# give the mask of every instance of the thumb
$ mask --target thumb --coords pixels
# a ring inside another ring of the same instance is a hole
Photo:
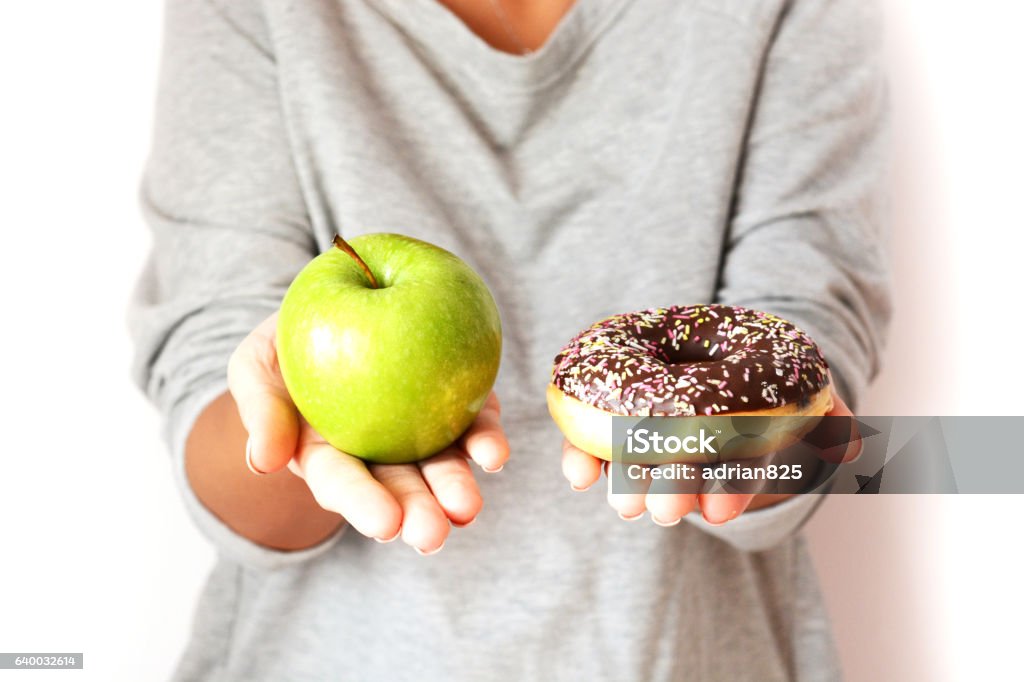
[[[824,445],[818,456],[825,461],[834,464],[850,463],[858,459],[863,449],[863,445],[855,415],[839,394],[833,388],[833,408],[826,415],[821,424],[813,430],[805,440],[819,437]]]
[[[286,389],[277,364],[275,336],[276,314],[259,325],[240,345],[232,356],[228,368],[228,384],[243,424],[249,435],[247,456],[250,467],[258,473],[272,473],[284,468],[295,453],[299,432],[299,418],[298,413]]]

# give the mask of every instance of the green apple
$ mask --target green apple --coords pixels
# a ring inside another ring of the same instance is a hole
[[[401,463],[419,461],[446,448],[468,428],[481,409],[496,379],[501,353],[501,330],[499,314],[491,293],[477,273],[452,253],[426,242],[395,234],[373,234],[352,238],[350,245],[338,236],[335,247],[313,259],[292,282],[281,305],[277,330],[277,352],[282,376],[293,401],[306,420],[334,447],[370,462]]]

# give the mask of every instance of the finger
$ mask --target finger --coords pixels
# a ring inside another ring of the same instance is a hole
[[[296,456],[294,465],[300,472],[318,503],[324,508],[341,514],[350,525],[363,535],[383,541],[393,539],[402,527],[403,517],[402,507],[389,490],[371,475],[363,461],[339,451],[324,443],[311,443],[302,446]]]
[[[707,481],[702,483],[705,489],[713,492],[705,492],[698,495],[698,502],[705,520],[714,525],[721,525],[737,517],[745,511],[758,494],[765,491],[767,483],[755,477],[754,479],[742,479],[734,481],[717,482]],[[742,469],[762,470],[777,461],[778,457],[777,453],[771,452],[761,456],[732,463]]]
[[[832,414],[836,416],[841,416],[849,419],[850,431],[850,441],[846,450],[841,459],[842,462],[853,462],[859,457],[863,449],[863,442],[861,438],[858,425],[854,414],[842,398],[838,394],[833,393],[834,405]]]
[[[648,494],[645,498],[646,509],[651,513],[651,520],[657,525],[665,527],[671,527],[679,524],[682,518],[694,510],[697,506],[697,495],[693,493],[686,494],[682,493],[672,493],[670,494]]]
[[[228,372],[229,389],[235,401],[241,420],[249,435],[246,456],[251,468],[258,473],[271,473],[286,466],[296,450],[299,428],[299,415],[286,390],[278,368],[274,335],[276,314],[263,322],[238,347],[229,361]]]
[[[562,471],[574,491],[581,491],[589,489],[600,477],[602,469],[602,460],[591,455],[573,446],[568,440],[563,439]]]
[[[467,454],[488,473],[495,473],[501,470],[509,457],[509,445],[500,421],[500,406],[496,394],[492,392],[489,396],[486,403],[474,422],[461,440],[461,445]]]
[[[826,417],[818,428],[836,432],[824,436],[825,442],[835,442],[840,444],[822,450],[819,455],[824,461],[834,464],[839,464],[852,462],[859,458],[862,452],[863,446],[855,416],[848,406],[833,389],[833,407]]]
[[[831,391],[831,396],[833,400],[833,407],[827,416],[838,416],[848,418],[850,422],[850,441],[846,449],[834,463],[854,462],[860,456],[863,446],[855,416],[851,409],[835,389],[836,385],[830,369],[828,375]]]
[[[608,476],[608,492],[607,496],[608,502],[618,513],[623,520],[632,521],[640,519],[646,510],[645,500],[650,481],[647,477],[630,482],[631,493],[612,493],[613,485],[613,478],[617,473],[610,463],[606,469]]]
[[[442,548],[450,530],[450,526],[447,516],[431,492],[417,464],[403,464],[401,465],[372,465],[369,470],[391,494],[401,507],[403,520],[401,534],[403,541],[422,554],[433,554]]]
[[[449,450],[432,457],[419,464],[422,475],[434,497],[452,523],[463,527],[473,522],[483,506],[483,500],[470,467],[462,453],[450,448]]]
[[[683,517],[695,509],[697,505],[697,494],[702,486],[699,477],[700,468],[694,466],[691,470],[693,478],[679,478],[671,479],[664,476],[657,479],[653,479],[645,499],[646,508],[651,514],[651,519],[655,524],[666,527],[676,526]],[[673,471],[672,465],[666,465],[657,468],[664,472]]]
[[[704,519],[714,525],[721,525],[737,517],[745,511],[754,498],[754,494],[742,493],[706,493],[698,495],[698,499]]]

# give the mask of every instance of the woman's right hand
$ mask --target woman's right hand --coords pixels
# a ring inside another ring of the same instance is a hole
[[[509,446],[500,423],[500,406],[493,392],[475,422],[459,440],[444,451],[419,463],[390,465],[368,464],[329,445],[300,415],[287,392],[276,356],[276,312],[259,325],[237,348],[230,361],[228,371],[229,387],[249,436],[246,459],[254,473],[271,473],[286,467],[305,481],[317,502],[324,508],[339,514],[358,532],[384,543],[399,537],[422,554],[434,553],[442,548],[452,525],[465,526],[474,521],[484,502],[467,459],[472,459],[487,473],[499,472],[509,457]]]

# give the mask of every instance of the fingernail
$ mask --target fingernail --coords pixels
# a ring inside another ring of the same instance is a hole
[[[725,525],[729,520],[725,520],[717,522],[711,520],[704,516],[704,519],[709,525],[717,527]]]
[[[428,556],[436,554],[442,550],[445,543],[443,543],[435,549],[429,551],[425,551],[415,547],[415,551],[422,556]]]
[[[638,520],[644,516],[644,512],[640,512],[639,514],[632,516],[627,517],[620,512],[619,511],[618,516],[624,521],[633,522]]]
[[[253,474],[260,475],[265,475],[266,472],[258,470],[253,463],[252,458],[252,447],[251,438],[247,438],[245,453],[245,461],[248,468]]]
[[[657,517],[652,514],[651,518],[654,524],[658,525],[658,526],[667,528],[676,526],[682,521],[682,517],[677,518],[671,522],[663,522]]]
[[[478,517],[475,517],[466,523],[458,523],[453,521],[449,521],[451,525],[459,528],[465,528],[475,523]]]
[[[579,487],[574,484],[570,484],[571,489],[576,492],[583,492],[589,490],[592,486],[592,484],[584,487]]]
[[[481,467],[485,473],[492,474],[497,473],[502,471],[504,467],[504,463],[496,468]]]
[[[386,544],[391,542],[397,539],[400,535],[402,530],[401,525],[396,532],[392,537],[385,539],[380,538],[376,537],[373,539],[377,542],[381,544]]]

